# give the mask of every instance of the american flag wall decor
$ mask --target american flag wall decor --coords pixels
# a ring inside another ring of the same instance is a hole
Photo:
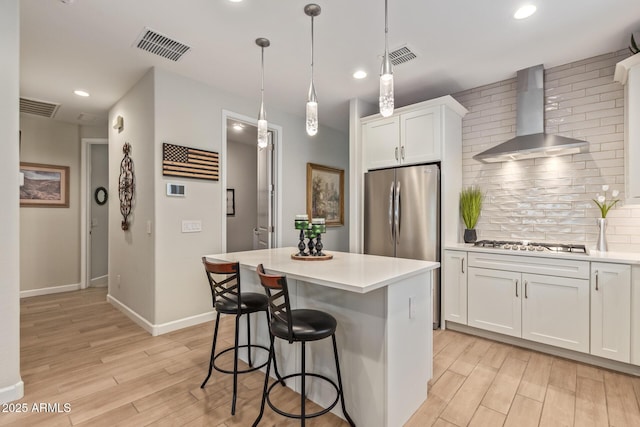
[[[213,152],[176,145],[163,143],[163,175],[168,176],[177,176],[181,177],[203,179],[217,181],[219,180],[219,156],[217,152]]]

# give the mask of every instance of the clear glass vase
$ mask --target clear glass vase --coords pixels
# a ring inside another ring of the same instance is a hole
[[[596,246],[596,250],[602,252],[607,252],[608,248],[606,237],[606,230],[607,222],[606,218],[597,218],[597,222],[599,230],[598,234],[598,238]]]

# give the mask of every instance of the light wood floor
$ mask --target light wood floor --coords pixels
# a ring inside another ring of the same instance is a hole
[[[62,404],[70,403],[70,413],[0,413],[0,426],[205,426],[250,426],[257,415],[264,375],[257,372],[240,376],[236,416],[230,416],[231,376],[215,372],[204,390],[198,388],[206,374],[213,329],[212,324],[204,324],[156,337],[151,337],[105,301],[106,289],[91,289],[82,291],[23,299],[21,305],[21,350],[22,378],[25,383],[25,397],[16,404],[25,403],[30,410],[34,403]],[[450,331],[434,331],[434,375],[427,400],[408,423],[410,427],[437,426],[588,426],[592,425],[640,426],[640,379],[491,341]],[[300,423],[279,416],[267,408],[261,426],[294,426]],[[293,410],[299,401],[296,394],[288,389],[281,389],[275,399],[287,410]],[[343,421],[331,414],[309,421],[309,426],[347,426]],[[231,345],[233,326],[225,321],[221,326],[222,345]],[[317,408],[309,402],[309,410]]]

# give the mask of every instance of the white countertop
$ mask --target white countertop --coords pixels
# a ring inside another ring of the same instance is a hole
[[[445,245],[445,249],[452,250],[459,250],[473,252],[493,253],[507,255],[517,255],[539,257],[544,257],[556,259],[562,259],[609,262],[613,263],[636,264],[640,264],[640,253],[636,252],[617,252],[613,251],[605,252],[601,252],[589,249],[587,254],[571,253],[544,252],[524,251],[518,251],[480,247],[476,247],[471,244],[458,243]]]
[[[333,259],[324,261],[308,261],[291,259],[291,255],[298,252],[298,248],[289,247],[239,252],[205,255],[210,261],[239,262],[241,266],[255,270],[258,264],[262,263],[267,272],[284,274],[289,278],[358,293],[366,293],[392,284],[413,276],[438,268],[441,263],[435,262],[331,251],[324,252],[333,255]]]

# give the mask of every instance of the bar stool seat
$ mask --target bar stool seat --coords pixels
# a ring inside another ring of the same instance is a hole
[[[251,354],[252,350],[262,350],[269,353],[270,349],[265,346],[251,343],[251,334],[249,314],[260,312],[264,312],[268,320],[268,299],[265,295],[253,292],[241,292],[240,268],[238,263],[216,263],[208,262],[204,256],[202,260],[212,293],[213,305],[217,313],[208,372],[207,376],[200,387],[204,388],[212,374],[213,369],[223,373],[233,375],[233,390],[231,414],[235,415],[237,392],[237,375],[256,371],[270,363],[270,359],[254,367]],[[235,339],[232,347],[216,351],[219,324],[221,314],[235,315]],[[239,323],[241,315],[247,315],[247,344],[239,345]],[[218,358],[229,352],[233,352],[233,369],[224,369],[216,364]],[[241,347],[247,349],[249,367],[245,369],[238,369],[238,351]],[[275,371],[278,378],[280,378],[276,364]]]
[[[335,335],[337,324],[336,318],[327,313],[319,310],[307,309],[291,309],[286,277],[279,275],[267,275],[262,264],[257,267],[258,275],[268,297],[269,309],[269,327],[271,342],[264,385],[260,413],[252,426],[258,425],[264,413],[265,403],[277,413],[283,416],[300,420],[303,427],[306,419],[317,417],[330,411],[340,401],[345,418],[351,426],[356,426],[346,410]],[[319,374],[306,372],[305,344],[309,341],[317,341],[331,337],[336,367],[337,383],[328,377]],[[278,375],[274,347],[274,337],[286,340],[291,344],[295,342],[301,342],[301,371],[282,377]],[[294,377],[301,377],[301,392],[300,413],[285,412],[276,406],[270,399],[270,393],[278,383],[284,385],[284,380]],[[309,414],[305,411],[306,389],[306,377],[317,378],[330,384],[336,392],[336,398],[332,403],[322,410]],[[271,359],[273,360],[278,381],[268,386]]]

